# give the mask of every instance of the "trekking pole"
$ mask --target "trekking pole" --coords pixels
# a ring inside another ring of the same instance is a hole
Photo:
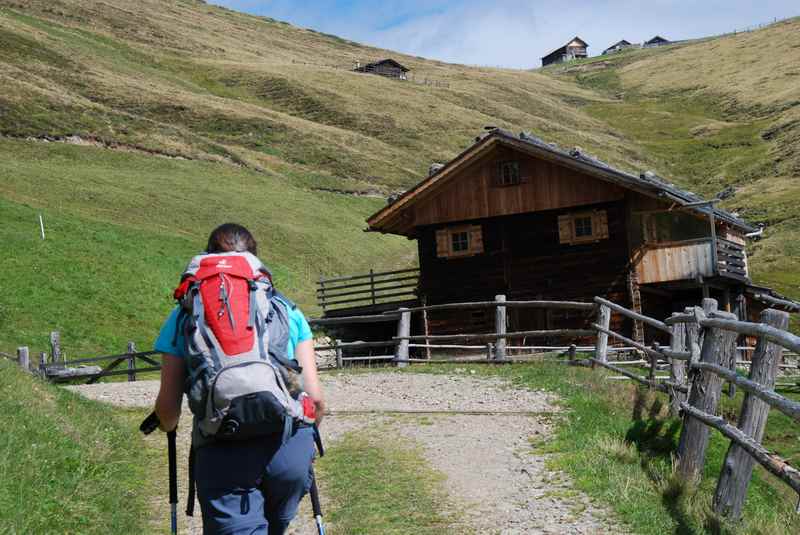
[[[171,523],[171,534],[177,535],[177,505],[178,501],[177,482],[177,463],[176,440],[176,430],[174,429],[167,433],[168,445],[169,486],[170,517]],[[158,428],[160,424],[159,418],[154,411],[140,424],[139,430],[144,434],[148,435]]]
[[[321,506],[315,472],[312,464],[311,471],[312,479],[310,492],[310,496],[312,504],[312,508],[317,528],[318,535],[325,535],[325,531],[322,519],[322,513]],[[316,422],[313,426],[314,440],[319,451],[320,457],[324,456],[324,449],[318,427],[317,428]]]
[[[312,480],[310,492],[310,497],[311,499],[313,512],[317,528],[318,535],[325,535],[325,531],[322,519],[322,514],[318,488],[315,475],[312,466]]]

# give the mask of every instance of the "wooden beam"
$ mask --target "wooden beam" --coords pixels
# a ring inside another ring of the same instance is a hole
[[[671,333],[670,328],[665,323],[650,317],[637,313],[601,297],[595,297],[594,302],[607,306],[613,310],[636,321],[640,321],[664,332]]]

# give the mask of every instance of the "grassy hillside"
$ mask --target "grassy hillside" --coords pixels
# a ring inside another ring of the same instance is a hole
[[[756,281],[775,286],[795,298],[800,297],[800,279],[796,267],[800,254],[800,215],[796,210],[800,196],[800,25],[800,18],[773,25],[763,30],[659,49],[637,50],[547,71],[559,80],[572,80],[610,98],[605,102],[593,102],[582,108],[591,116],[638,142],[660,171],[682,185],[709,199],[731,185],[736,194],[722,205],[750,220],[767,224],[765,239],[751,247],[753,274]]]
[[[797,135],[797,21],[748,35],[674,48],[636,52],[563,70],[527,71],[465,67],[376,49],[270,19],[241,14],[193,0],[144,0],[134,4],[120,0],[0,0],[0,240],[9,245],[0,265],[15,281],[0,299],[0,349],[23,344],[44,347],[49,329],[62,329],[65,347],[74,353],[119,348],[130,338],[147,348],[169,303],[169,291],[188,256],[200,249],[210,228],[228,219],[254,227],[266,261],[276,268],[280,285],[308,311],[314,312],[313,281],[320,276],[413,264],[416,250],[411,241],[362,233],[364,218],[380,206],[385,195],[416,183],[431,162],[451,159],[485,124],[530,131],[566,146],[576,145],[626,169],[651,168],[707,195],[733,183],[739,194],[727,205],[771,226],[753,261],[755,272],[788,293],[800,296],[790,265],[800,254],[790,200],[797,194],[797,161],[791,147]],[[354,62],[389,56],[410,67],[414,76],[447,82],[447,88],[400,82],[349,71]],[[779,33],[785,59],[756,63]],[[42,212],[49,232],[44,243],[38,238],[36,216]],[[687,61],[698,67],[685,76]]]
[[[73,393],[41,382],[22,372],[16,364],[0,357],[0,374],[3,386],[0,390],[0,411],[3,415],[3,431],[0,440],[0,532],[13,534],[34,533],[128,534],[150,532],[157,519],[151,518],[149,495],[154,492],[153,483],[148,477],[151,460],[164,454],[147,449],[138,435],[138,415],[123,413],[108,406],[86,400]]]

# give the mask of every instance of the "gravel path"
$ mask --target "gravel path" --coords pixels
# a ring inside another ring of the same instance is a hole
[[[567,476],[545,469],[546,457],[532,452],[531,441],[543,441],[551,432],[549,417],[557,411],[554,396],[548,393],[512,389],[500,379],[474,377],[465,371],[454,375],[403,374],[386,372],[328,375],[322,377],[331,412],[322,427],[323,440],[330,445],[345,433],[373,423],[376,417],[381,419],[383,428],[419,445],[433,467],[445,474],[447,491],[455,507],[466,515],[459,523],[459,532],[492,533],[503,535],[530,534],[589,534],[624,533],[608,520],[608,513],[590,502],[586,496],[572,490]],[[151,407],[158,388],[157,380],[132,383],[108,383],[67,387],[92,398],[127,407]],[[316,533],[310,514],[308,500],[303,500],[300,514],[290,530],[290,535],[312,535]],[[184,466],[189,441],[188,426],[182,426],[179,436],[179,466]],[[182,533],[201,533],[199,518],[190,520],[182,515]],[[182,474],[178,486],[185,491],[185,478]],[[394,414],[400,415],[389,419],[383,415]],[[426,425],[419,425],[424,417]]]

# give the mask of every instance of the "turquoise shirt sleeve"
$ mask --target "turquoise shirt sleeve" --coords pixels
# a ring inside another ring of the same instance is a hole
[[[162,326],[154,345],[155,351],[174,355],[180,357],[185,357],[185,351],[184,336],[182,332],[178,332],[176,336],[179,307],[175,307],[170,314]]]
[[[297,308],[289,308],[289,330],[288,357],[295,360],[295,347],[301,342],[308,340],[312,338],[312,333],[309,324],[301,311]]]

